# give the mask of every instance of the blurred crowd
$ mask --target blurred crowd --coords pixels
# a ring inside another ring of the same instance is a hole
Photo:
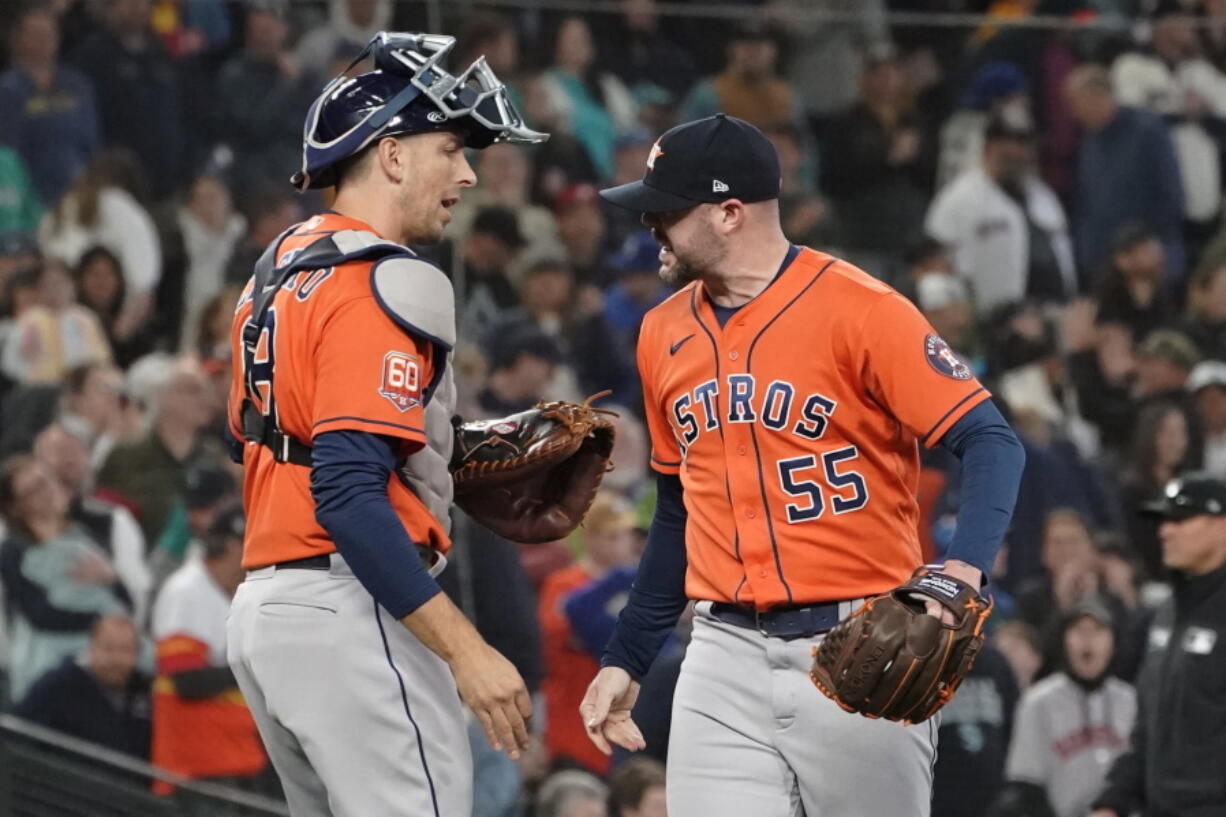
[[[771,0],[745,20],[660,16],[653,0],[623,0],[617,13],[571,15],[443,3],[444,29],[458,37],[453,69],[483,53],[535,128],[553,133],[544,146],[496,145],[472,156],[479,186],[464,194],[442,244],[418,248],[455,283],[461,332],[456,361],[464,417],[499,416],[547,399],[580,399],[608,388],[603,405],[619,411],[616,465],[584,528],[568,541],[530,547],[504,541],[460,517],[445,586],[490,642],[515,663],[537,698],[537,746],[517,763],[489,750],[474,727],[479,817],[661,817],[671,692],[688,634],[684,619],[647,678],[636,716],[648,739],[645,754],[607,759],[589,744],[575,712],[632,581],[654,500],[633,350],[642,315],[670,294],[657,275],[657,245],[635,219],[601,204],[598,188],[640,178],[655,138],[673,124],[723,111],[757,124],[776,144],[784,171],[781,210],[790,240],[847,258],[906,294],[992,391],[1026,447],[1027,464],[1013,525],[991,581],[997,607],[990,645],[941,720],[934,815],[1085,815],[1136,719],[1135,681],[1153,611],[1171,592],[1156,525],[1133,512],[1176,474],[1199,468],[1226,480],[1226,223],[1223,219],[1223,139],[1226,134],[1226,1],[1212,0],[863,0]],[[223,456],[232,308],[257,256],[284,228],[328,206],[326,194],[297,195],[287,182],[300,163],[302,117],[314,97],[378,29],[424,30],[423,4],[382,0],[51,0],[0,5],[0,385],[1,653],[9,704],[17,714],[195,778],[218,779],[274,795],[277,787],[225,660],[224,623],[230,595],[242,580],[240,474]],[[923,452],[921,540],[934,560],[950,540],[958,505],[958,462],[942,448]],[[983,13],[977,27],[890,26],[889,10]],[[1023,25],[1034,14],[1065,17],[1066,27]]]

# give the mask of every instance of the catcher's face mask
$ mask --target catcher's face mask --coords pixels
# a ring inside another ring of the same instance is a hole
[[[290,181],[301,190],[333,184],[331,169],[336,163],[360,151],[378,137],[450,129],[462,131],[467,147],[480,149],[498,141],[541,143],[549,135],[529,129],[508,96],[507,89],[481,56],[459,76],[450,75],[439,63],[454,48],[455,38],[443,35],[379,32],[341,74],[331,80],[309,109],[304,128],[303,168]],[[345,76],[356,66],[373,55],[375,70],[354,77]]]

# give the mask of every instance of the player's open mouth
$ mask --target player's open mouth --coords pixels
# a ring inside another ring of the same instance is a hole
[[[459,197],[449,197],[441,200],[441,203],[444,208],[449,209],[453,206],[459,201]]]
[[[661,245],[660,260],[663,261],[665,254],[672,255],[672,248],[670,243],[664,233],[657,228],[651,230],[652,237]]]

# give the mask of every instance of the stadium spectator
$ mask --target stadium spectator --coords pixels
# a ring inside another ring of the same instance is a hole
[[[608,795],[607,786],[593,775],[579,770],[571,769],[554,773],[544,781],[536,795],[534,817],[609,817],[606,806]]]
[[[588,21],[583,16],[571,15],[561,19],[554,36],[553,49],[553,65],[542,77],[540,86],[546,105],[560,129],[572,134],[584,148],[588,158],[602,179],[609,179],[613,171],[613,148],[616,134],[631,129],[636,123],[637,107],[628,90],[616,76],[604,70],[600,63]]]
[[[681,105],[680,121],[688,121],[708,117],[720,112],[746,120],[764,131],[784,127],[798,127],[800,118],[792,98],[792,91],[788,83],[779,76],[777,68],[778,49],[772,32],[763,22],[755,20],[744,23],[734,31],[726,46],[726,65],[720,73],[696,84]]]
[[[613,391],[612,400],[624,404],[631,404],[637,395],[629,393],[634,383],[629,356],[623,353],[613,330],[605,318],[599,301],[592,302],[593,291],[578,287],[573,274],[565,263],[557,260],[541,260],[528,268],[520,285],[520,308],[507,314],[504,320],[492,328],[487,344],[496,343],[498,338],[522,328],[534,328],[552,337],[561,351],[565,365],[559,368],[548,392],[550,396],[577,392],[581,398],[607,389]]]
[[[69,519],[84,530],[101,549],[112,566],[130,604],[134,621],[141,627],[145,625],[153,579],[145,560],[145,541],[138,524],[130,512],[124,507],[92,497],[94,473],[84,440],[57,424],[51,424],[41,431],[34,442],[33,455],[51,471],[68,495],[70,503]]]
[[[1197,270],[1190,281],[1187,296],[1187,316],[1182,329],[1207,358],[1226,360],[1226,258],[1223,262],[1205,266]]]
[[[1112,85],[1120,104],[1151,111],[1166,118],[1180,168],[1184,195],[1184,216],[1201,230],[1211,227],[1220,211],[1222,194],[1219,146],[1212,134],[1219,132],[1226,116],[1226,76],[1198,53],[1196,16],[1190,8],[1176,0],[1160,0],[1150,17],[1150,42],[1148,48],[1129,51],[1116,58],[1111,67]]]
[[[71,62],[94,82],[103,142],[129,149],[141,159],[150,181],[153,196],[159,200],[169,196],[180,181],[188,143],[183,124],[184,111],[178,69],[150,25],[152,0],[114,0],[100,7],[101,18],[85,39],[69,56]]]
[[[616,617],[630,589],[637,559],[635,528],[639,523],[626,502],[607,493],[598,495],[586,517],[583,530],[584,554],[573,564],[548,575],[541,586],[538,616],[542,627],[546,672],[542,690],[546,715],[545,743],[553,763],[570,762],[602,776],[609,772],[609,759],[589,740],[581,720],[573,716],[585,694],[590,677],[597,671],[600,652],[612,634]]]
[[[150,679],[138,669],[140,638],[136,625],[127,616],[112,614],[99,617],[93,624],[87,645],[80,656],[71,656],[39,678],[13,710],[14,715],[51,729],[144,760],[150,757]]]
[[[257,186],[242,199],[241,211],[246,220],[248,228],[246,235],[234,250],[226,274],[227,283],[245,284],[250,277],[255,263],[270,243],[291,226],[303,220],[300,200],[286,184],[267,182]]]
[[[1051,622],[1073,608],[1082,599],[1099,591],[1097,556],[1092,531],[1080,514],[1070,508],[1058,508],[1048,513],[1044,523],[1040,551],[1043,574],[1030,579],[1020,586],[1016,596],[1015,617],[1041,634],[1045,634]]]
[[[1185,388],[1188,376],[1200,359],[1200,353],[1187,337],[1175,330],[1161,329],[1150,332],[1136,349],[1136,375],[1133,388],[1138,412],[1151,405],[1170,402],[1178,406],[1183,414],[1188,436],[1187,452],[1180,468],[1197,468],[1201,462],[1203,438],[1192,397]],[[1140,428],[1136,424],[1134,434]]]
[[[790,37],[788,52],[788,73],[799,107],[808,120],[810,130],[820,138],[825,136],[826,124],[856,102],[865,65],[890,37],[885,0],[782,0],[766,7]]]
[[[1085,131],[1079,151],[1074,209],[1078,214],[1078,223],[1074,225],[1074,238],[1083,280],[1106,261],[1121,228],[1133,224],[1143,224],[1160,236],[1166,267],[1175,278],[1183,277],[1185,261],[1182,233],[1184,206],[1180,172],[1172,143],[1163,120],[1151,113],[1121,105],[1115,96],[1106,70],[1096,65],[1082,65],[1069,75],[1064,86],[1064,99],[1069,111]],[[1114,172],[1121,167],[1133,168],[1131,173]]]
[[[376,33],[390,28],[393,15],[392,0],[328,0],[328,20],[308,31],[299,39],[294,51],[294,57],[306,75],[317,77],[332,76],[331,65],[334,55],[343,54],[347,63],[351,55],[357,54]],[[299,111],[295,111],[289,120],[294,122]],[[497,71],[500,78],[505,75]]]
[[[950,115],[940,129],[940,151],[937,176],[937,189],[943,188],[963,172],[978,166],[984,154],[984,135],[990,120],[999,116],[1011,121],[1018,116],[1033,118],[1030,106],[1029,86],[1025,75],[1017,65],[1009,62],[990,62],[979,67],[970,79],[969,86],[961,101],[961,106]]]
[[[978,309],[985,314],[999,305],[1027,298],[1045,303],[1065,303],[1077,288],[1077,277],[1066,217],[1057,195],[1037,176],[1033,125],[1026,114],[998,114],[985,125],[981,165],[967,168],[936,196],[926,215],[926,232],[953,249],[954,264],[960,277],[972,287]]]
[[[112,353],[105,331],[94,313],[76,302],[72,277],[59,259],[47,258],[43,262],[37,276],[37,301],[14,312],[15,322],[0,354],[0,366],[7,377],[14,381],[25,384],[51,384],[60,382],[72,368],[85,364],[111,362]]]
[[[623,340],[622,349],[632,356],[636,348],[638,329],[646,312],[666,299],[671,292],[659,277],[659,245],[649,232],[640,229],[628,236],[618,252],[610,257],[607,263],[608,268],[616,274],[616,280],[604,293],[603,310],[606,321]]]
[[[552,213],[547,209],[530,201],[531,158],[522,146],[506,142],[493,145],[478,154],[474,168],[481,183],[477,188],[465,191],[460,201],[451,208],[452,222],[448,227],[448,242],[461,245],[471,231],[478,214],[491,207],[507,208],[515,218],[518,235],[522,236],[523,248],[508,269],[511,279],[517,278],[526,261],[537,260],[560,250],[556,224]],[[642,162],[635,169],[641,172]]]
[[[810,152],[806,135],[792,125],[785,125],[766,131],[779,156],[782,179],[782,187],[779,199],[780,217],[786,237],[795,244],[817,247],[828,245],[837,228],[830,204],[817,192],[813,158],[805,154]]]
[[[116,442],[115,433],[118,425],[123,389],[122,373],[115,367],[107,364],[89,364],[71,369],[65,380],[58,419],[60,425],[86,442],[90,453],[91,466],[95,471],[100,468]]]
[[[970,335],[975,321],[966,287],[960,279],[951,274],[938,272],[930,272],[916,279],[916,304],[939,336],[951,345],[952,350],[976,371],[983,371],[983,361],[974,358],[974,338]]]
[[[609,275],[603,264],[609,250],[609,238],[596,187],[586,182],[569,186],[561,191],[552,202],[560,239],[567,263],[574,272],[576,280],[580,286],[604,287],[608,282]]]
[[[1006,659],[1015,677],[1019,691],[1025,691],[1033,684],[1042,663],[1041,647],[1038,634],[1028,624],[1011,617],[997,626],[992,638],[993,645]]]
[[[252,4],[247,7],[243,50],[228,60],[220,69],[216,81],[217,137],[233,151],[236,158],[234,179],[250,187],[265,183],[284,183],[285,174],[300,164],[302,134],[298,121],[318,92],[319,78],[306,73],[289,48],[289,25],[281,8],[271,4]]]
[[[0,75],[0,109],[6,113],[0,120],[0,143],[12,147],[21,157],[43,206],[51,206],[65,193],[99,147],[99,127],[92,84],[81,74],[59,64],[59,27],[56,15],[49,7],[31,4],[13,21],[9,39],[11,67]]]
[[[498,417],[526,410],[543,398],[562,358],[556,343],[551,337],[538,331],[527,329],[499,339],[498,343],[490,349],[489,371],[484,385],[476,395],[475,401],[481,416]]]
[[[1136,367],[1135,345],[1131,328],[1121,323],[1095,322],[1096,307],[1091,303],[1087,309],[1082,301],[1069,315],[1079,313],[1085,317],[1084,338],[1073,339],[1070,335],[1066,359],[1081,414],[1096,428],[1102,453],[1117,459],[1129,447],[1135,410],[1131,394]]]
[[[1116,645],[1111,614],[1103,604],[1090,596],[1063,615],[1062,669],[1025,692],[1019,705],[1006,770],[1007,784],[991,817],[1022,817],[1047,813],[1057,817],[1084,817],[1114,759],[1124,751],[1137,714],[1136,693],[1130,685],[1108,675]]]
[[[1120,230],[1113,242],[1109,265],[1098,287],[1097,302],[1097,319],[1102,322],[1124,324],[1132,330],[1134,340],[1139,342],[1153,330],[1174,324],[1177,320],[1177,311],[1170,288],[1169,274],[1158,235],[1143,225],[1129,225]]]
[[[120,260],[106,247],[94,246],[82,255],[74,270],[77,298],[81,305],[93,313],[102,326],[116,363],[121,366],[126,366],[150,350],[155,342],[153,337],[155,316],[131,330],[125,325],[124,305],[127,300],[127,286]]]
[[[696,74],[694,62],[688,50],[681,46],[670,34],[666,23],[662,23],[656,7],[656,0],[631,0],[623,4],[618,16],[608,21],[608,27],[602,26],[604,41],[617,44],[605,58],[609,67],[640,101],[662,90],[670,103],[675,103],[692,87]]]
[[[871,274],[890,283],[900,275],[902,252],[920,237],[931,184],[933,152],[910,97],[896,52],[886,47],[869,53],[861,82],[861,100],[830,122],[822,148],[822,170],[825,187],[837,212],[841,231],[839,242],[848,258]]]
[[[239,500],[238,480],[227,466],[205,461],[189,467],[184,477],[184,488],[182,498],[173,508],[169,520],[148,556],[149,568],[154,577],[155,588],[186,561],[199,560],[209,531],[214,527],[219,514]]]
[[[134,507],[148,546],[155,543],[166,527],[175,504],[184,493],[186,472],[192,464],[209,461],[221,462],[224,457],[220,444],[201,434],[212,418],[212,408],[207,399],[209,385],[198,362],[188,356],[176,359],[163,356],[149,361],[144,395],[132,395],[147,401],[151,426],[142,438],[115,446],[98,475],[98,487],[105,490],[108,497]]]
[[[514,211],[502,206],[487,206],[476,212],[467,233],[459,242],[459,258],[452,260],[444,259],[442,266],[450,275],[462,297],[458,323],[470,333],[482,331],[501,320],[520,303],[510,272],[525,243],[519,228],[519,219]]]
[[[0,234],[9,233],[29,233],[36,230],[41,217],[42,209],[25,168],[20,157],[13,150],[0,146]]]
[[[196,349],[201,331],[200,322],[204,306],[225,286],[227,267],[246,231],[246,219],[235,210],[229,186],[218,174],[207,171],[198,175],[189,187],[183,203],[163,227],[161,232],[165,264],[157,295],[156,331],[159,336],[170,341],[179,352],[186,352]]]
[[[232,596],[246,575],[241,563],[245,520],[241,507],[233,506],[217,514],[203,537],[202,554],[189,560],[166,580],[158,595],[151,623],[151,633],[157,647],[157,676],[153,701],[152,763],[187,778],[253,778],[266,768],[267,762],[252,716],[243,701],[226,660],[226,621]]]
[[[1167,578],[1161,559],[1161,547],[1156,522],[1130,511],[1160,495],[1165,485],[1183,470],[1190,455],[1188,425],[1184,411],[1175,403],[1157,402],[1140,412],[1136,423],[1137,431],[1131,460],[1121,490],[1121,499],[1128,541],[1140,557],[1149,576]]]
[[[10,695],[19,701],[34,682],[65,659],[75,655],[88,643],[96,616],[112,613],[130,615],[131,607],[113,566],[99,546],[69,518],[70,498],[48,467],[31,456],[17,456],[0,465],[0,509],[6,522],[7,537],[0,547],[0,582],[3,586],[11,636]]]
[[[1017,681],[1008,661],[989,643],[979,654],[969,674],[963,681],[956,696],[941,711],[937,740],[939,750],[933,772],[933,796],[932,813],[941,817],[982,817],[996,795],[1003,779],[1005,762],[1014,721],[1014,709],[1018,699]]]
[[[1202,468],[1217,479],[1226,480],[1226,362],[1219,360],[1204,360],[1196,365],[1189,375],[1185,387],[1194,397],[1197,417],[1204,436],[1203,459]]]
[[[608,817],[668,817],[665,795],[665,765],[648,756],[635,755],[628,758],[617,766],[609,781]]]
[[[138,174],[132,155],[108,150],[96,156],[57,205],[44,216],[39,232],[39,242],[45,254],[61,259],[70,266],[76,266],[93,246],[106,247],[118,260],[124,277],[125,291],[122,311],[115,320],[113,330],[117,339],[125,342],[144,328],[151,315],[155,290],[161,277],[162,249],[153,220],[140,202]]]

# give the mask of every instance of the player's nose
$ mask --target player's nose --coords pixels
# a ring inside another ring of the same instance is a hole
[[[475,172],[471,166],[466,155],[461,152],[460,165],[460,174],[457,180],[457,184],[462,187],[471,187],[475,185],[477,180]]]

